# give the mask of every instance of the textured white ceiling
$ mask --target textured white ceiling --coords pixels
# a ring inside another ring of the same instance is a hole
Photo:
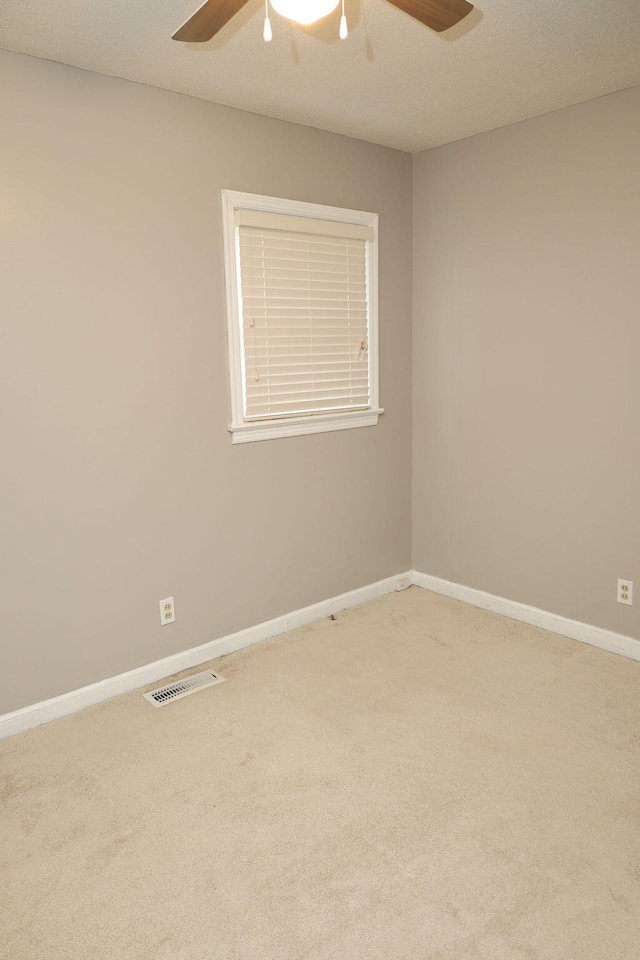
[[[339,9],[313,28],[299,28],[271,12],[274,40],[268,45],[261,40],[264,0],[252,0],[210,43],[187,45],[170,40],[171,34],[199,7],[198,0],[4,0],[0,6],[0,47],[184,93],[200,98],[414,152],[635,85],[640,84],[640,0],[482,0],[466,20],[445,34],[436,34],[382,0],[344,0],[351,33],[346,41],[338,40]]]

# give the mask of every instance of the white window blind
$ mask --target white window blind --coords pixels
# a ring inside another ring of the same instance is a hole
[[[249,421],[369,409],[371,403],[368,316],[368,271],[367,244],[373,231],[368,227],[244,210],[236,211],[236,246],[239,283],[244,419]]]

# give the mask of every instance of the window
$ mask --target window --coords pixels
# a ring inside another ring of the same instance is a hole
[[[374,425],[382,411],[378,405],[377,290],[377,214],[233,192],[223,191],[227,307],[230,357],[231,417],[229,428],[235,443]]]

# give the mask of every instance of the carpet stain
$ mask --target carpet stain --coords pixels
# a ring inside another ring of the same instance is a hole
[[[33,776],[14,774],[9,773],[2,776],[0,780],[0,802],[5,803],[18,797],[22,799],[30,793],[35,792],[41,787],[43,783],[42,779]]]

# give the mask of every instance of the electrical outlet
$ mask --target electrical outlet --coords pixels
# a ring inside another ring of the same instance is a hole
[[[167,624],[175,621],[176,617],[175,612],[175,603],[173,597],[167,597],[159,602],[161,620],[161,624]]]
[[[411,577],[403,577],[396,580],[396,591],[403,591],[411,586]]]
[[[617,602],[625,604],[632,605],[633,599],[633,582],[629,580],[618,579],[617,584]]]

